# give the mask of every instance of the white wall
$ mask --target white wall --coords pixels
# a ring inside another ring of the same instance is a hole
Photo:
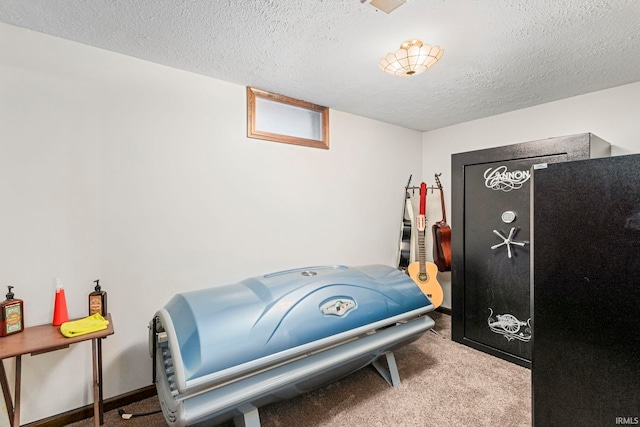
[[[108,307],[113,316],[116,334],[104,341],[104,385],[107,398],[151,384],[151,363],[147,347],[147,323],[176,292],[234,282],[256,275],[295,267],[335,263],[353,265],[396,262],[404,185],[409,175],[421,175],[422,133],[331,110],[331,150],[322,150],[246,138],[246,88],[10,26],[0,23],[0,242],[0,286],[14,285],[16,296],[25,301],[25,325],[51,323],[56,276],[63,280],[70,317],[87,315],[87,296],[97,278],[108,293]],[[22,423],[27,423],[91,403],[90,345],[80,344],[65,350],[23,358]],[[5,361],[12,384],[14,361]]]
[[[612,144],[612,155],[622,155],[640,152],[640,82],[635,83],[571,98],[427,132],[423,133],[423,176],[429,183],[433,183],[433,173],[442,172],[441,180],[445,189],[447,213],[450,218],[451,172],[451,154],[560,136],[590,132]],[[438,279],[445,291],[445,300],[442,306],[451,307],[451,273],[447,272],[438,274]],[[428,231],[432,223],[441,219],[440,206],[436,199],[429,198],[428,213],[429,220]],[[432,243],[429,235],[425,247],[430,248]],[[454,226],[451,233],[455,233]]]

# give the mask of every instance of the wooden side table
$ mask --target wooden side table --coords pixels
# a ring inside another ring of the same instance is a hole
[[[107,329],[70,338],[63,336],[59,327],[48,324],[25,328],[23,332],[0,338],[0,380],[8,413],[12,427],[20,427],[21,359],[22,355],[28,354],[32,356],[69,347],[73,344],[91,340],[92,346],[93,372],[94,422],[95,427],[99,426],[103,423],[102,372],[102,348],[101,343],[102,339],[114,333],[114,328],[111,315],[107,314],[104,318],[109,321]],[[12,401],[3,360],[12,357],[16,357],[15,380],[15,396],[12,404]]]

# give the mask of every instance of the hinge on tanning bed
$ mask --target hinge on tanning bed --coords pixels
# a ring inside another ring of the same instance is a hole
[[[153,334],[153,340],[151,340],[152,344],[150,350],[152,358],[152,382],[154,385],[157,381],[157,369],[156,365],[157,361],[157,348],[164,347],[162,350],[163,358],[163,365],[168,374],[170,369],[173,369],[170,352],[168,348],[168,335],[159,322],[158,317],[154,317],[150,326],[150,334]],[[168,367],[168,362],[172,366]]]

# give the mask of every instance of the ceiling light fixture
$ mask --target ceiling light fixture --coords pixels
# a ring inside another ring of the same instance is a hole
[[[382,70],[389,74],[397,76],[411,76],[426,71],[438,62],[445,51],[438,46],[425,45],[422,41],[414,39],[403,43],[395,53],[390,53],[380,60],[379,65]]]
[[[399,7],[406,3],[408,0],[360,0],[361,3],[367,3],[372,6],[377,10],[379,10],[387,14],[389,14]]]

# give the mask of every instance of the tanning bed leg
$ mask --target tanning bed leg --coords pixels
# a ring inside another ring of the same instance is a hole
[[[242,414],[234,417],[234,425],[237,427],[260,427],[260,422],[258,408],[250,404],[244,404],[236,409]]]
[[[391,386],[395,387],[400,385],[400,379],[398,370],[397,366],[393,352],[388,352],[390,353],[385,353],[386,361],[387,359],[388,371],[380,362],[380,358],[376,359],[373,363],[373,365],[379,373]]]

